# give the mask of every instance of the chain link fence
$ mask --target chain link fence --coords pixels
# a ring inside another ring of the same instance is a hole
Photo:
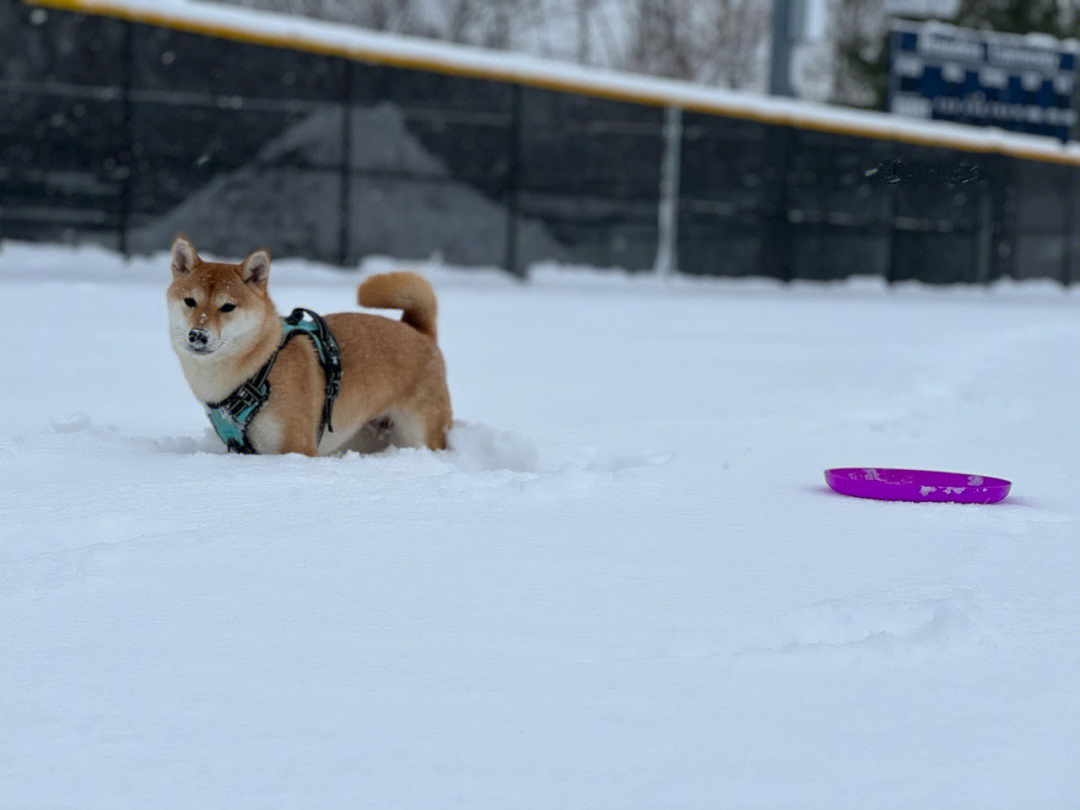
[[[829,280],[860,274],[935,282],[987,282],[999,278],[1053,278],[1067,284],[1080,277],[1079,168],[1000,155],[981,154],[685,112],[674,140],[678,161],[665,160],[665,111],[660,107],[424,70],[374,65],[332,56],[229,40],[99,16],[7,3],[0,5],[0,238],[65,242],[91,241],[130,254],[164,250],[182,232],[207,252],[230,255],[257,247],[346,266],[372,254],[505,268],[519,274],[540,261],[648,271],[656,265],[663,220],[671,224],[676,268],[687,274]],[[677,167],[676,209],[660,217],[664,165]]]

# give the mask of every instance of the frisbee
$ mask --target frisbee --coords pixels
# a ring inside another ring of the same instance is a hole
[[[834,468],[824,471],[825,479],[830,488],[843,495],[880,500],[915,502],[994,503],[1006,498],[1011,488],[1011,482],[1000,478],[962,473],[886,468]]]

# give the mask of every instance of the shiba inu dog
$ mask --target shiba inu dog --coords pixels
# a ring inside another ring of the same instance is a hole
[[[203,262],[190,242],[180,237],[173,244],[171,256],[172,281],[167,290],[171,343],[193,393],[207,408],[216,429],[231,450],[264,454],[299,453],[315,457],[345,450],[374,451],[391,444],[443,449],[452,416],[443,358],[436,341],[436,299],[429,282],[411,272],[396,272],[369,277],[358,287],[358,302],[365,307],[402,309],[401,321],[366,313],[338,313],[321,318],[301,309],[283,321],[268,294],[269,254],[258,250],[239,264]]]

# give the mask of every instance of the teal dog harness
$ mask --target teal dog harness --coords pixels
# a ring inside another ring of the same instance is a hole
[[[258,373],[220,402],[207,404],[208,416],[216,432],[230,452],[253,454],[257,452],[249,439],[248,430],[251,422],[270,396],[269,376],[278,354],[291,338],[302,333],[311,339],[326,377],[326,393],[323,411],[316,441],[317,445],[326,430],[333,432],[331,417],[334,400],[340,391],[341,364],[339,347],[322,317],[310,310],[298,308],[282,321],[282,340],[278,347]]]

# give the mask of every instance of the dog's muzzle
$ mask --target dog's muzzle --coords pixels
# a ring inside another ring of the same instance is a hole
[[[195,352],[200,353],[208,351],[208,346],[210,339],[210,334],[208,330],[196,328],[189,331],[187,337],[187,344],[190,349]]]

